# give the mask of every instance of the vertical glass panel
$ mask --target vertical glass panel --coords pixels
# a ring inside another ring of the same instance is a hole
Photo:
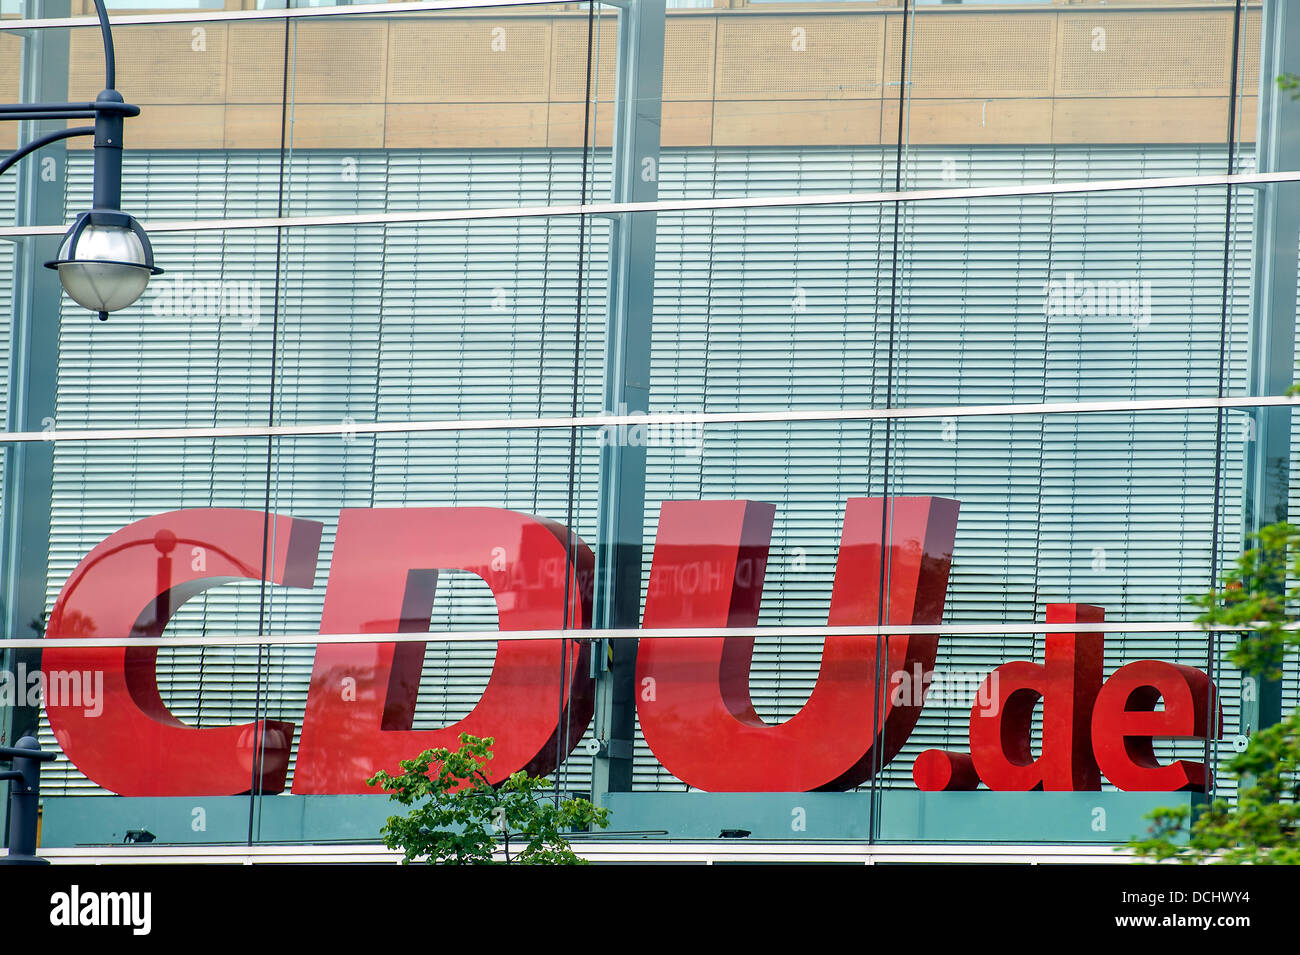
[[[896,286],[891,316],[896,345],[891,357],[894,406],[1131,400],[1244,393],[1250,321],[1251,203],[1240,190],[1206,187],[908,203],[901,207],[897,261],[884,270]]]
[[[648,448],[642,582],[646,628],[826,627],[847,499],[880,494],[884,472],[883,422],[830,421],[794,426],[782,421],[757,424],[708,423],[675,409],[656,425],[655,444]],[[696,726],[683,715],[671,716],[664,711],[680,702],[688,708],[719,692],[717,665],[673,665],[674,654],[692,655],[693,640],[668,640],[661,663],[654,634],[642,638],[637,680],[639,717],[633,793],[680,793],[713,786],[746,759],[730,759],[709,742],[687,761],[701,777],[655,751],[656,730],[675,739],[713,739],[713,731],[731,727],[730,718],[718,726]],[[725,664],[735,671],[731,711],[740,722],[786,723],[800,711],[817,681],[823,638],[795,633],[752,638],[752,656],[741,653]],[[620,820],[620,828],[664,830],[675,836],[718,837],[691,824],[691,803],[672,803],[671,818]],[[767,762],[738,769],[746,780],[756,772],[780,776],[781,768]],[[866,833],[865,823],[847,820],[843,837]],[[707,828],[717,820],[711,812],[698,821]],[[735,779],[726,791],[748,791]],[[758,838],[782,838],[768,831]],[[744,646],[738,637],[728,646]]]
[[[1227,143],[1253,143],[1260,43],[1260,11],[1247,4],[1238,23],[1234,4],[1150,4],[1140,9],[1087,2],[1065,8],[1047,4],[986,5],[965,3],[915,5],[909,18],[891,17],[887,26],[885,72],[894,85],[883,103],[882,142],[905,143],[904,186],[973,186],[996,183],[1219,174],[1227,171]]]
[[[893,208],[875,205],[667,212],[658,216],[652,400],[657,410],[755,411],[792,408],[861,407],[883,404],[887,378],[890,246],[893,229]]]
[[[265,653],[264,716],[304,722],[291,762],[291,787],[258,801],[255,839],[268,842],[374,840],[393,806],[364,783],[377,769],[396,771],[398,761],[442,745],[457,749],[459,732],[495,738],[493,779],[523,768],[550,776],[561,791],[590,794],[589,757],[580,742],[592,716],[589,642],[563,639],[496,641],[488,635],[499,630],[578,630],[589,620],[596,495],[594,441],[571,449],[568,429],[418,434],[341,433],[276,442],[272,511],[323,525],[315,589],[278,593],[266,602],[265,625],[269,633],[426,633],[429,640],[386,647],[372,644],[270,646]],[[569,459],[575,453],[579,471],[570,482]]]
[[[1172,664],[1208,671],[1207,642],[1185,610],[1185,596],[1204,591],[1211,580],[1216,516],[1229,527],[1240,521],[1238,481],[1230,465],[1244,450],[1230,423],[1219,438],[1215,410],[961,419],[954,439],[945,441],[935,421],[906,420],[890,426],[889,455],[874,467],[823,453],[817,481],[795,466],[801,447],[866,451],[871,425],[708,425],[700,466],[721,465],[721,482],[656,501],[654,563],[645,580],[645,627],[637,669],[640,760],[633,792],[609,796],[620,826],[700,839],[746,830],[753,838],[1111,842],[1138,834],[1141,812],[1184,797],[1111,755],[1093,777],[1060,778],[1061,745],[1074,746],[1085,765],[1094,746],[1087,716],[1076,744],[1049,734],[1031,706],[995,696],[980,720],[1003,720],[993,739],[1022,738],[1026,753],[1051,755],[1034,770],[1018,750],[977,756],[974,766],[987,775],[981,793],[937,792],[971,787],[937,779],[917,758],[932,749],[969,754],[984,727],[970,714],[985,679],[1024,680],[1026,663],[1043,665],[1045,644],[1034,623],[1113,622],[1113,632],[1052,639],[1052,661],[1062,652],[1081,655],[1075,680],[1097,693],[1105,680],[1183,679]],[[672,630],[756,626],[795,628],[760,637],[673,637]],[[1161,741],[1154,751],[1159,762],[1204,759],[1204,739]],[[1219,672],[1226,726],[1235,724],[1236,673]],[[726,475],[725,434],[752,443],[734,475]],[[1105,800],[1114,825],[1095,830],[1087,798]],[[829,624],[867,633],[800,636],[797,627]],[[1017,781],[1031,771],[1056,772],[1038,793]],[[884,715],[885,739],[873,745],[870,714],[876,705]],[[766,476],[760,462],[785,450],[790,463]],[[1161,440],[1175,434],[1183,458],[1173,462]],[[926,623],[961,627],[963,632],[926,636]],[[878,638],[871,630],[889,624],[914,632]],[[1048,695],[1052,713],[1061,713],[1060,678]],[[1114,707],[1114,688],[1096,704]]]
[[[1233,3],[1148,5],[1139,11],[1102,3],[1072,4],[1068,10],[1048,3],[864,5],[763,4],[705,11],[670,9],[665,52],[663,143],[667,150],[703,150],[739,160],[715,169],[694,169],[695,185],[725,194],[760,192],[770,184],[789,192],[846,191],[893,187],[917,188],[1223,173],[1227,166],[1227,142],[1252,143],[1259,77],[1260,13],[1249,7],[1235,25]],[[765,162],[792,166],[776,183],[762,174]],[[873,184],[862,173],[884,164]]]
[[[14,33],[0,31],[0,103],[19,103],[21,98],[20,92],[23,61],[23,46],[21,38]],[[0,151],[6,155],[19,145],[18,123],[4,122],[0,124]],[[5,214],[0,217],[0,223],[9,224],[12,220],[12,186],[5,183],[14,180],[12,176],[0,177],[0,196],[6,197],[0,207]],[[0,13],[0,20],[7,19],[7,10]]]
[[[159,439],[56,442],[47,585],[48,617],[32,626],[47,639],[39,660],[47,691],[40,718],[41,745],[61,751],[61,759],[42,770],[43,845],[122,844],[129,830],[145,830],[162,842],[243,842],[251,824],[248,791],[282,787],[290,726],[255,724],[265,693],[256,645],[163,646],[152,652],[132,642],[143,638],[254,638],[265,629],[267,594],[277,586],[310,587],[314,528],[266,522],[266,439]],[[60,638],[122,638],[130,648],[65,648]]]
[[[773,209],[697,210],[659,214],[652,400],[657,410],[733,411],[1142,399],[1217,395],[1221,354],[1224,394],[1243,393],[1248,335],[1252,202],[1242,189],[1232,192],[1231,229],[1224,232],[1229,200],[1221,187],[911,202]],[[1225,295],[1224,240],[1229,272]]]
[[[311,17],[290,21],[284,142],[287,147],[285,214],[403,213],[442,208],[540,206],[609,199],[610,149],[615,103],[618,18],[615,9],[596,4],[589,22],[588,10],[539,5],[394,16]],[[281,132],[278,119],[258,144],[258,148],[279,148]],[[346,48],[350,68],[345,79],[338,71],[339,51]]]
[[[247,149],[270,129],[277,148],[283,86],[286,24],[283,20],[187,21],[176,23],[119,24],[113,28],[117,70],[116,87],[126,101],[142,108],[139,117],[126,119],[124,166],[147,166],[153,161],[163,161],[158,186],[173,186],[157,198],[193,204],[196,197],[209,209],[224,200],[219,186],[225,174],[223,150]],[[105,83],[102,38],[97,27],[70,29],[68,94],[75,101],[94,100]],[[205,175],[167,175],[166,158],[174,152],[193,163],[193,152],[213,150]],[[90,139],[73,140],[72,150],[88,150]],[[161,209],[155,216],[168,217]]]
[[[9,363],[14,311],[14,278],[17,262],[16,243],[0,239],[0,373],[4,380],[8,380]],[[6,386],[0,400],[0,421],[7,421],[8,417],[10,388]],[[3,180],[0,180],[0,189],[3,189]]]
[[[276,442],[270,484],[272,506],[278,512],[307,517],[325,525],[320,567],[338,568],[331,584],[345,596],[351,579],[390,532],[368,538],[360,530],[342,542],[334,534],[370,521],[429,520],[431,540],[465,538],[466,546],[478,547],[472,533],[481,521],[524,520],[528,514],[571,527],[585,540],[595,541],[596,476],[601,442],[566,429],[519,428],[445,433],[368,433],[372,423],[522,419],[598,412],[606,322],[607,221],[555,217],[401,224],[383,227],[326,226],[286,232],[279,312],[275,414],[278,423],[337,426],[337,433]],[[521,680],[541,691],[553,677],[557,682],[545,710],[553,716],[560,704],[559,665],[575,666],[584,644],[556,645],[556,668],[535,672],[526,644],[512,644],[489,691],[495,660],[502,658],[494,642],[449,643],[434,636],[423,650],[423,667],[398,655],[418,683],[412,709],[388,728],[432,730],[469,721],[462,728],[477,735],[497,735],[502,746],[513,746],[511,724],[487,732],[476,715],[480,697],[489,692],[486,707],[501,695],[496,686]],[[438,571],[425,587],[423,604],[402,629],[494,631],[525,626],[558,628],[566,624],[522,613],[532,590],[516,594],[520,576],[549,575],[562,583],[553,566],[555,554],[517,553],[519,528],[487,547],[485,560],[435,551],[442,559],[461,562],[427,568],[410,554],[412,578]],[[315,658],[318,673],[331,650],[276,646],[268,651],[267,716],[304,710],[315,717],[308,691]],[[279,821],[288,811],[279,797],[259,805],[258,839],[377,838],[378,826],[391,811],[385,800],[372,796],[355,807],[372,828],[290,832]],[[346,739],[308,751],[308,773],[293,794],[324,799],[369,792],[337,778],[350,765]],[[320,593],[284,594],[268,610],[273,633],[309,633],[322,625],[337,632]],[[552,753],[557,787],[589,793],[589,757],[559,762]],[[554,549],[559,531],[527,518],[526,545]],[[590,713],[554,742],[563,756],[586,730]],[[385,632],[381,607],[356,624],[358,631]],[[447,741],[417,745],[373,767],[395,770],[397,760]],[[575,569],[574,585],[590,588],[590,562]],[[523,671],[506,665],[518,653]]]

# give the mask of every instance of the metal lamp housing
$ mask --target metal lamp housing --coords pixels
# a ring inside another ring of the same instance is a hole
[[[144,292],[152,276],[162,272],[154,263],[152,247],[144,230],[133,217],[118,211],[94,210],[81,214],[65,237],[56,260],[44,264],[57,270],[64,289],[79,305],[98,313],[102,321],[109,313],[123,309],[135,303]]]

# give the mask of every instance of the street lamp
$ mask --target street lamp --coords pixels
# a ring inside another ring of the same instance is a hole
[[[94,135],[93,201],[91,210],[80,214],[63,240],[57,258],[44,265],[57,270],[65,292],[79,304],[98,313],[100,320],[107,320],[108,313],[128,307],[141,297],[151,277],[163,271],[155,265],[150,239],[137,221],[121,210],[121,167],[124,118],[139,115],[140,108],[126,103],[115,88],[115,59],[111,30],[103,0],[94,0],[104,44],[106,86],[93,103],[48,103],[0,105],[0,120],[28,120],[94,118],[95,126],[67,128],[36,138],[0,162],[0,175],[30,153],[61,139]]]

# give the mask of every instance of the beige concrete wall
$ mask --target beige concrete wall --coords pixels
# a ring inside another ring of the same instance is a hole
[[[1006,9],[929,7],[912,17],[906,38],[898,3],[755,4],[721,0],[730,6],[670,13],[665,54],[663,142],[672,146],[889,144],[899,130],[899,71],[905,38],[910,51],[904,137],[914,144],[1202,143],[1226,140],[1232,41],[1231,7],[1220,3],[1069,2]],[[286,80],[292,104],[285,136],[298,148],[579,146],[583,138],[587,13],[573,5],[389,18],[303,19],[282,21],[117,27],[118,89],[145,112],[127,123],[127,146],[154,148],[266,148],[280,145]],[[595,142],[608,145],[612,127],[616,21],[610,13],[600,18],[592,71]],[[85,27],[72,31],[71,97],[91,99],[103,83],[99,32]],[[1257,6],[1251,6],[1242,43],[1240,137],[1253,139],[1259,39]],[[17,39],[0,37],[0,101],[17,99]],[[12,143],[12,123],[0,141]]]

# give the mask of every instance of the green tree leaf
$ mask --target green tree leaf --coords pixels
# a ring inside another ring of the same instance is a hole
[[[1129,843],[1139,860],[1300,865],[1300,716],[1300,709],[1281,722],[1255,732],[1246,749],[1228,762],[1225,768],[1239,780],[1235,804],[1219,798],[1193,814],[1187,807],[1159,808],[1147,816],[1152,822],[1147,838]],[[1244,552],[1224,576],[1221,588],[1188,599],[1203,612],[1196,620],[1204,626],[1230,627],[1242,634],[1230,657],[1235,666],[1259,678],[1278,679],[1285,655],[1300,646],[1300,632],[1295,628],[1300,589],[1292,583],[1300,579],[1300,529],[1286,522],[1265,526],[1254,539],[1258,545]]]
[[[414,759],[401,761],[398,775],[380,771],[367,781],[369,785],[382,787],[396,803],[415,807],[405,816],[391,816],[380,832],[386,847],[403,850],[403,864],[422,861],[446,864],[498,864],[495,855],[500,839],[505,863],[532,864],[586,864],[572,849],[562,833],[608,827],[609,812],[582,798],[569,798],[556,803],[538,795],[551,783],[519,771],[499,782],[493,782],[490,768],[492,737],[480,738],[462,732],[458,751],[445,748],[427,750]]]

